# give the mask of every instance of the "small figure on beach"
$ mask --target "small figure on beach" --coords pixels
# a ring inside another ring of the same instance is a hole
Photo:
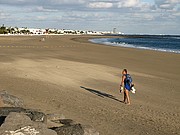
[[[131,91],[132,85],[134,86],[132,83],[132,79],[130,75],[128,73],[127,69],[123,69],[122,74],[122,79],[120,85],[120,92],[124,91],[124,98],[123,102],[128,105],[130,105],[130,99],[129,92]]]
[[[45,41],[45,38],[41,38],[40,41],[43,42]]]

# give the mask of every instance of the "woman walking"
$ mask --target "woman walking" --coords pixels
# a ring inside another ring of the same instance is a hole
[[[132,80],[130,76],[127,71],[127,69],[124,69],[122,72],[122,78],[120,86],[120,88],[123,87],[124,91],[124,98],[123,102],[128,105],[130,105],[130,101],[129,92],[131,89],[131,84]]]

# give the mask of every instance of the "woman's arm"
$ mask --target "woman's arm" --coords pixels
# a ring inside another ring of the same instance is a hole
[[[125,75],[123,75],[122,78],[120,85],[121,86],[123,86],[124,85]]]

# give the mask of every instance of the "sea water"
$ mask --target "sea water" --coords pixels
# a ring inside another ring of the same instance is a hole
[[[143,36],[132,35],[128,36],[124,36],[115,38],[104,38],[90,39],[91,42],[95,43],[108,45],[115,46],[127,47],[131,48],[135,48],[151,50],[167,52],[178,53],[179,55],[180,51],[180,35],[173,36],[161,35],[145,35]]]

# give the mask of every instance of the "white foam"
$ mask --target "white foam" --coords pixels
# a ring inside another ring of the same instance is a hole
[[[120,43],[114,42],[113,43],[109,41],[109,38],[101,38],[97,39],[90,39],[89,41],[94,43],[107,45],[121,47],[131,48],[135,48],[147,50],[151,50],[165,52],[178,53],[179,55],[180,51],[180,50],[172,49],[165,49],[159,48],[149,47],[145,47],[131,44],[123,43],[125,42]]]

